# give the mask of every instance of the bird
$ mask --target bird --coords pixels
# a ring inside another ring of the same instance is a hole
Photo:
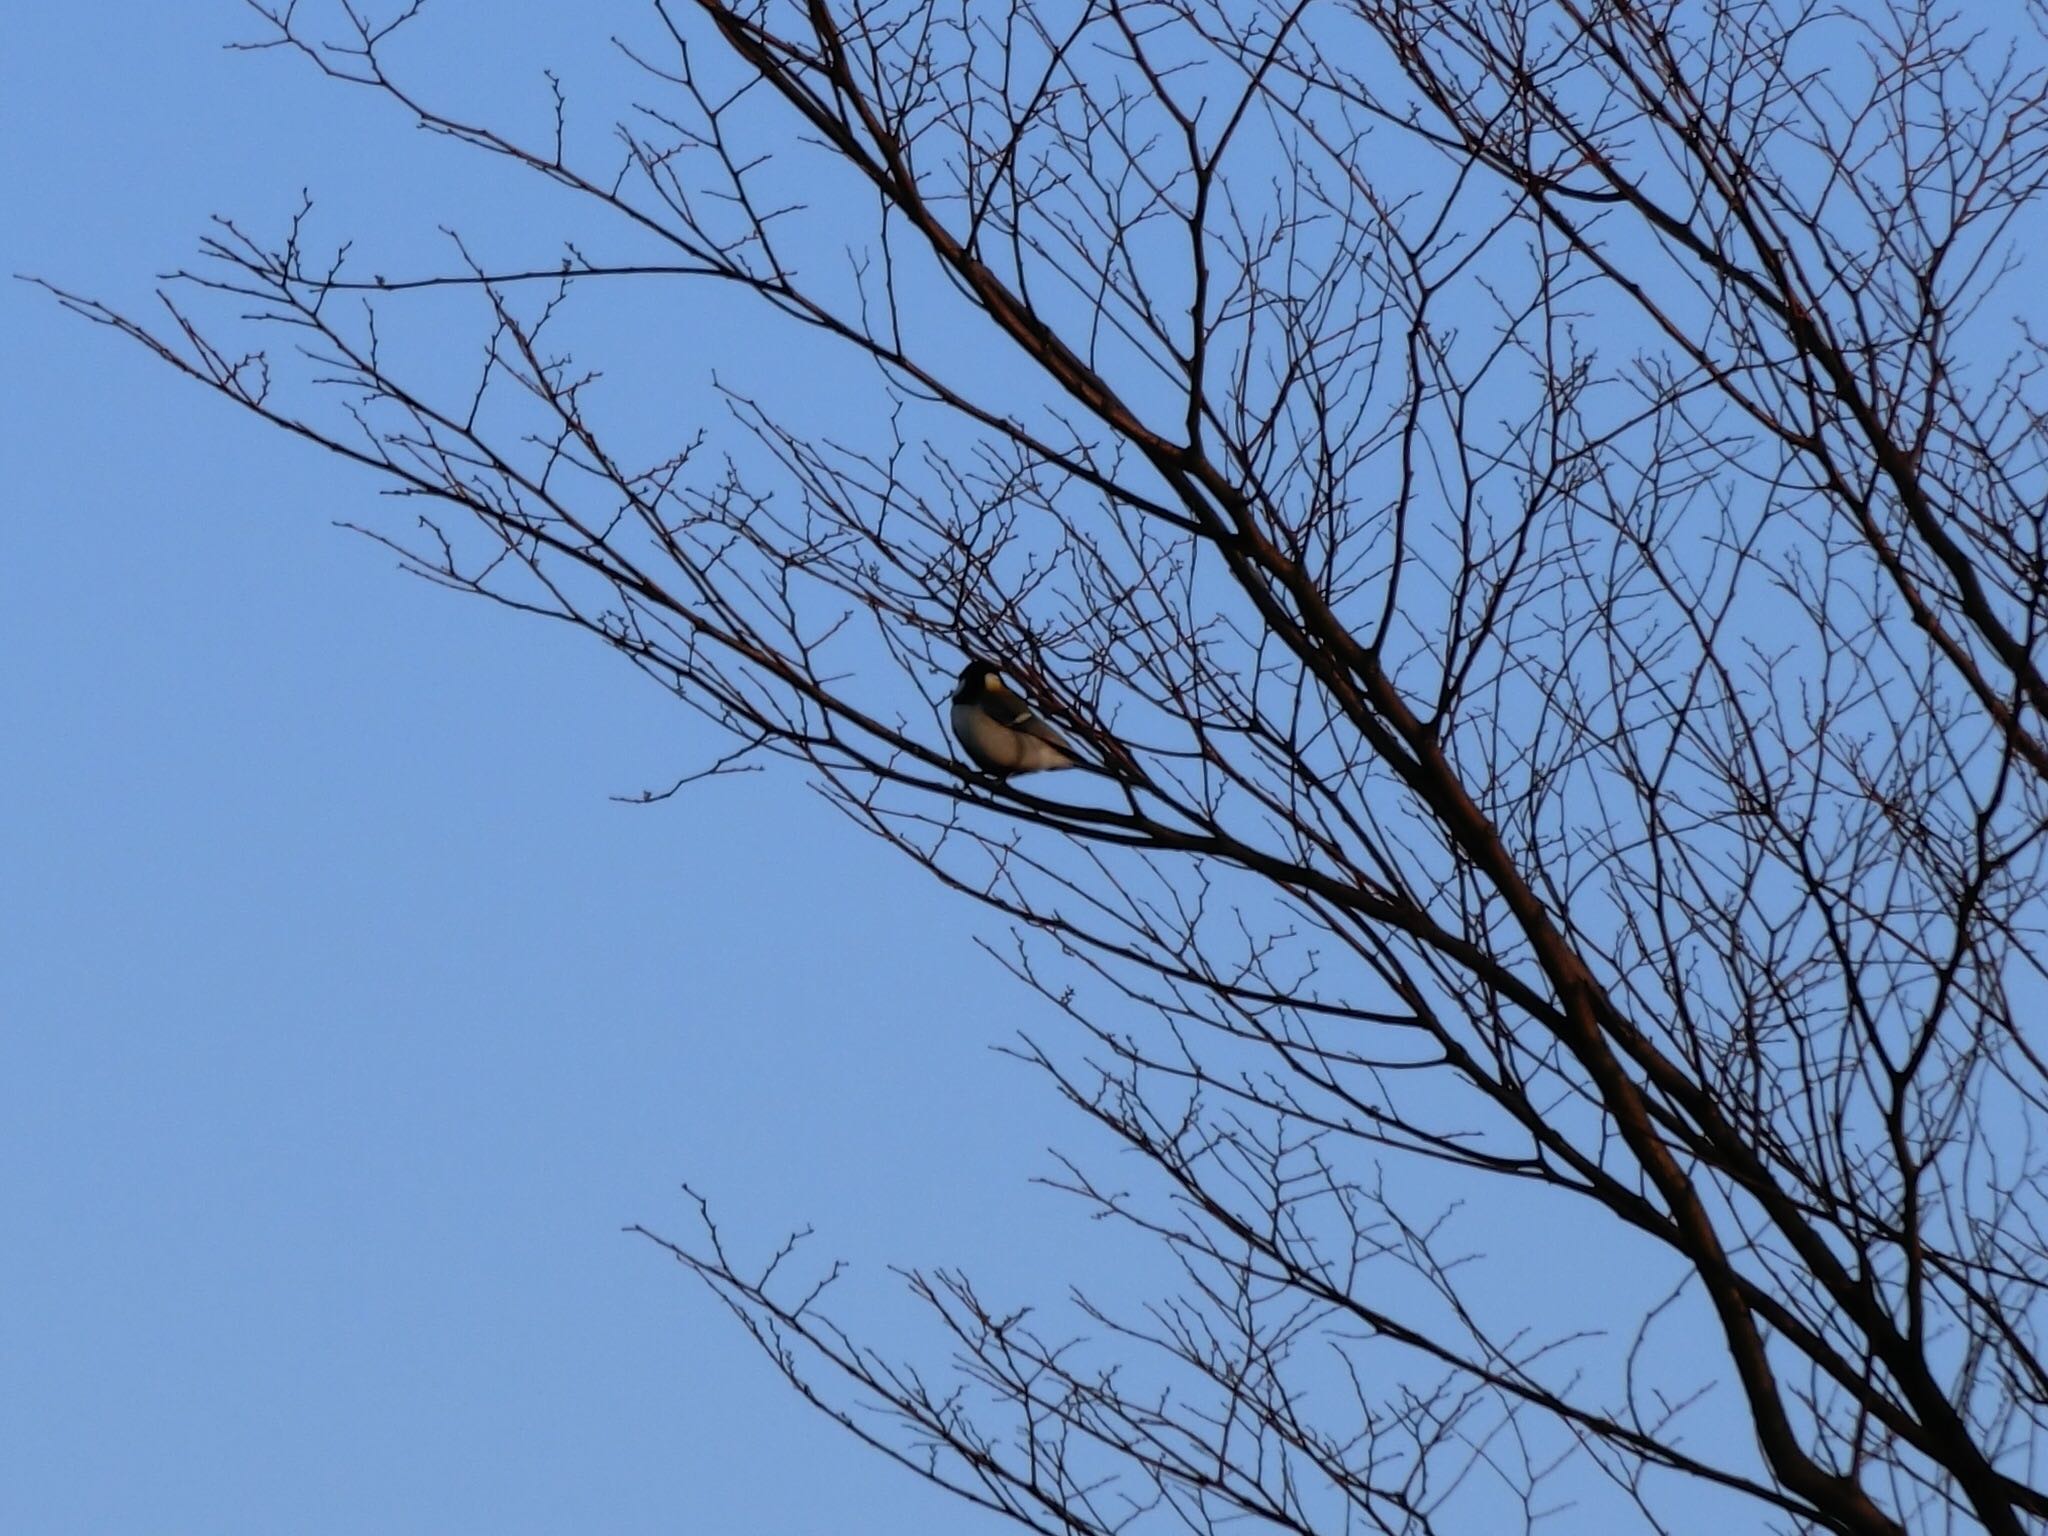
[[[951,726],[966,754],[982,769],[1002,780],[1016,773],[1093,767],[1081,759],[1062,735],[1036,715],[1024,699],[1003,684],[998,666],[979,657],[970,657],[958,677],[958,685],[952,696]]]

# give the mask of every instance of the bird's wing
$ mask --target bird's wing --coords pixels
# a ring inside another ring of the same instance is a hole
[[[1061,734],[1035,714],[1022,698],[1007,692],[999,694],[991,693],[984,698],[984,707],[991,718],[1011,729],[1044,741],[1064,751],[1072,752],[1071,746]]]

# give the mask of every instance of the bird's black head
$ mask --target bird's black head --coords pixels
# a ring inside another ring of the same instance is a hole
[[[995,663],[977,655],[970,654],[959,674],[956,697],[968,699],[1001,687],[1000,678],[1001,668]]]

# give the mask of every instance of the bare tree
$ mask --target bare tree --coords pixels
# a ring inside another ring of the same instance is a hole
[[[1180,1281],[1135,1308],[1075,1298],[1069,1323],[992,1302],[959,1273],[911,1273],[952,1363],[921,1369],[836,1321],[796,1245],[750,1259],[711,1222],[669,1246],[811,1401],[890,1457],[1033,1530],[1470,1531],[1537,1521],[1599,1474],[1656,1530],[1727,1519],[1841,1533],[2042,1528],[2045,1091],[2038,1037],[2048,765],[2048,403],[2017,257],[2044,236],[2048,63],[2037,7],[1987,23],[1923,0],[1831,8],[1798,0],[871,0],[658,0],[628,52],[645,83],[611,139],[581,143],[563,95],[536,134],[439,111],[400,13],[255,0],[256,39],[567,195],[588,225],[559,250],[457,253],[446,269],[376,277],[298,221],[275,239],[223,222],[148,322],[68,292],[59,297],[265,419],[377,472],[421,514],[369,529],[432,580],[589,629],[725,733],[708,773],[793,757],[849,817],[1009,921],[1003,961],[1079,1025],[1070,1043],[1016,1046],[1144,1175],[1076,1155],[1056,1182],[1160,1246]],[[697,291],[866,358],[877,388],[830,428],[735,395],[717,444],[620,442],[604,385],[559,339],[594,286]],[[1529,1317],[1511,1280],[1552,1260],[1462,1236],[1442,1207],[1509,1196],[1666,1292],[1632,1316]],[[966,652],[991,655],[1105,773],[995,781],[952,750],[941,683]],[[477,367],[448,384],[452,335],[475,335]]]

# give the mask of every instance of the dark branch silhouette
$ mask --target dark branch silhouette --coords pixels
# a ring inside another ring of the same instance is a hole
[[[223,220],[149,320],[57,288],[53,293],[253,413],[375,472],[420,515],[365,526],[425,578],[589,630],[724,733],[700,779],[791,758],[854,820],[1014,926],[997,958],[1072,1020],[1078,1045],[1015,1048],[1124,1159],[1065,1162],[1055,1184],[1155,1246],[1180,1282],[1133,1311],[1076,1295],[1068,1319],[998,1304],[960,1273],[908,1273],[949,1361],[935,1372],[875,1347],[825,1306],[838,1271],[791,1243],[750,1262],[699,1205],[690,1237],[662,1238],[811,1403],[916,1473],[1034,1530],[1466,1531],[1537,1522],[1596,1475],[1652,1530],[1678,1529],[1704,1487],[1775,1528],[1853,1532],[2040,1529],[2048,1091],[2038,1037],[2048,791],[2048,396],[2015,267],[2044,237],[2048,54],[2037,11],[1983,22],[1921,0],[1832,9],[1789,0],[1355,0],[1351,2],[655,0],[645,35],[621,42],[645,89],[602,148],[573,142],[561,88],[537,138],[439,112],[399,11],[252,0],[257,48],[275,50],[573,198],[589,225],[568,247],[487,255],[452,234],[448,268],[379,275],[301,216],[274,241]],[[678,285],[865,361],[880,401],[833,434],[735,391],[727,421],[652,452],[627,446],[599,375],[556,341],[583,292]],[[1463,1192],[1528,1201],[1662,1299],[1552,1329],[1473,1276],[1555,1260],[1475,1239],[1449,1210]],[[988,658],[1099,773],[992,779],[961,758],[944,717],[966,655]],[[478,367],[457,390],[387,338],[473,337]],[[1695,1429],[1710,1403],[1753,1435]]]

